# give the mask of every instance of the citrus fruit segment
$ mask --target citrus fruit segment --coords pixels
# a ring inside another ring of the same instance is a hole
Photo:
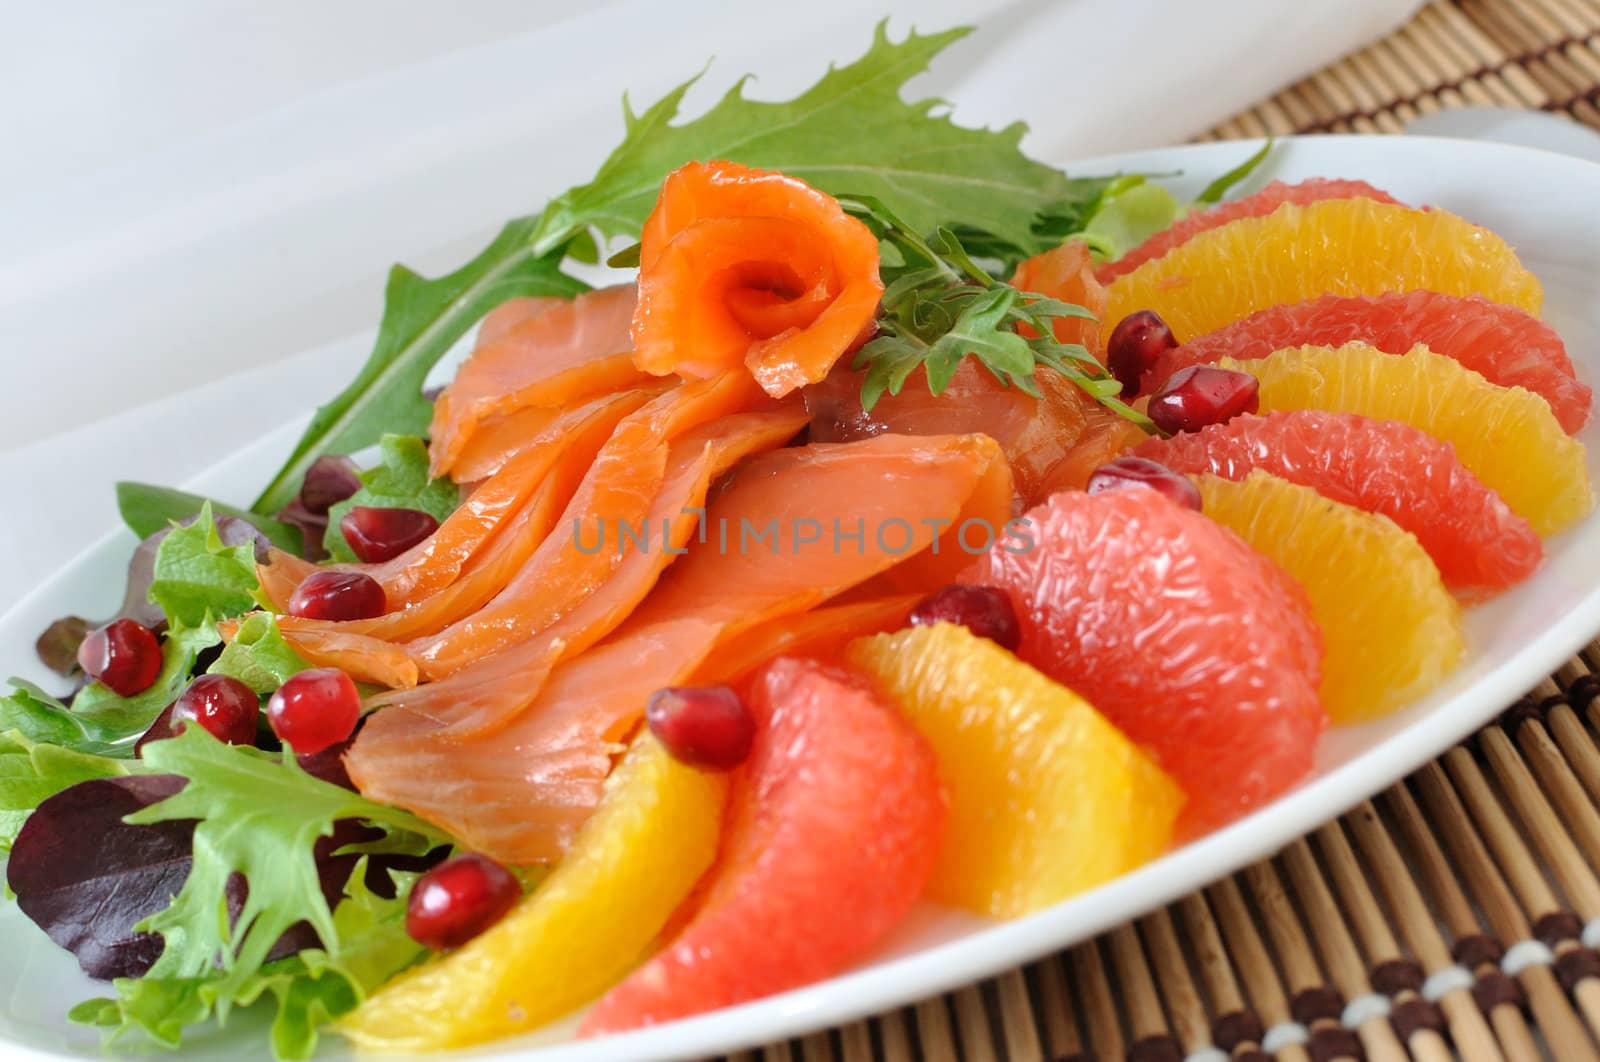
[[[1238,482],[1204,474],[1196,478],[1206,513],[1281,566],[1305,588],[1326,649],[1320,691],[1322,703],[1335,723],[1350,723],[1381,716],[1429,692],[1459,661],[1465,652],[1459,606],[1446,589],[1433,563],[1415,538],[1388,519],[1328,499],[1312,489],[1256,470]]]
[[[1106,336],[1125,315],[1144,308],[1158,312],[1181,341],[1208,333],[1267,306],[1303,301],[1324,294],[1354,295],[1425,289],[1460,295],[1476,294],[1539,314],[1543,289],[1501,238],[1443,210],[1420,210],[1358,198],[1326,200],[1302,206],[1287,203],[1265,217],[1241,219],[1199,234],[1161,258],[1148,262],[1110,284],[1101,335]]]
[[[1251,373],[1259,379],[1261,410],[1317,408],[1405,422],[1451,444],[1464,465],[1499,495],[1542,536],[1559,532],[1589,512],[1594,505],[1583,445],[1564,433],[1544,400],[1524,389],[1499,387],[1454,361],[1420,347],[1400,356],[1387,355],[1361,343],[1334,348],[1309,346],[1280,351],[1264,359],[1242,362],[1225,359],[1218,365]]]
[[[1159,258],[1201,233],[1242,218],[1268,215],[1285,203],[1305,204],[1330,199],[1367,198],[1387,203],[1397,202],[1387,193],[1363,181],[1315,178],[1291,184],[1275,180],[1253,194],[1190,213],[1113,261],[1102,264],[1095,272],[1101,283],[1107,284],[1149,261]]]
[[[759,726],[749,760],[735,775],[724,842],[698,908],[666,947],[605,996],[583,1022],[581,1035],[594,1035],[663,1022],[793,988],[836,973],[880,940],[910,909],[926,885],[940,841],[947,811],[933,754],[925,741],[857,674],[791,656],[772,663],[752,682],[748,702]]]
[[[1332,500],[1387,517],[1419,539],[1451,589],[1475,595],[1508,588],[1534,572],[1543,557],[1542,544],[1525,519],[1512,512],[1503,499],[1468,470],[1448,444],[1407,423],[1308,409],[1241,417],[1191,433],[1144,441],[1134,452],[1182,473],[1209,473],[1237,481],[1255,468],[1312,488]]]
[[[997,917],[1017,917],[1116,877],[1159,854],[1167,845],[1184,794],[1152,761],[1087,702],[993,643],[955,624],[941,623],[858,640],[847,651],[848,660],[874,678],[933,748],[950,795],[950,820],[929,887],[929,898]]]
[[[726,779],[680,764],[648,733],[641,736],[608,780],[605,798],[558,867],[503,920],[458,950],[398,977],[341,1022],[341,1031],[363,1049],[391,1053],[436,1050],[484,1042],[540,1026],[581,1006],[619,980],[639,959],[715,858]]]
[[[1264,357],[1279,349],[1304,345],[1339,345],[1361,341],[1391,354],[1402,354],[1421,344],[1482,374],[1488,381],[1503,386],[1520,386],[1544,397],[1566,432],[1575,433],[1588,421],[1592,402],[1591,389],[1577,379],[1562,339],[1550,326],[1515,307],[1497,304],[1476,296],[1459,296],[1430,291],[1408,291],[1366,296],[1325,295],[1305,302],[1267,307],[1203,336],[1196,337],[1163,355],[1144,376],[1141,389],[1149,394],[1178,369],[1196,363],[1213,363],[1224,357],[1246,360]]]
[[[1279,568],[1220,525],[1148,489],[1095,493],[1061,492],[1026,514],[1030,543],[1000,546],[981,558],[962,581],[1000,587],[1010,592],[1024,628],[1020,657],[1086,698],[1135,742],[1147,748],[1189,795],[1178,830],[1185,835],[1229,821],[1290,787],[1310,769],[1317,736],[1327,721],[1316,694],[1321,672],[1321,641],[1303,590]]]

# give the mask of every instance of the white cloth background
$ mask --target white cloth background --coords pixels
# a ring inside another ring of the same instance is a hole
[[[450,5],[392,0],[156,0],[140,4],[86,0],[13,8],[0,43],[0,477],[8,501],[0,525],[0,607],[116,524],[110,484],[121,477],[175,484],[329,396],[353,373],[379,314],[384,270],[399,259],[430,274],[460,264],[503,219],[537,209],[550,196],[586,177],[621,136],[620,91],[645,104],[716,57],[686,107],[699,110],[746,70],[759,74],[749,93],[778,99],[809,85],[828,62],[859,55],[884,12],[895,34],[968,22],[980,30],[948,51],[912,91],[949,98],[962,124],[1029,123],[1028,150],[1053,163],[1182,140],[1400,24],[1418,0],[1056,0],[809,0],[801,5],[760,2],[472,0]]]

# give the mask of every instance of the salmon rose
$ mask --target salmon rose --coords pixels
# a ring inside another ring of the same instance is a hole
[[[1104,287],[1096,278],[1087,243],[1077,239],[1067,241],[1057,248],[1034,256],[1019,264],[1011,281],[1011,286],[1084,307],[1098,318],[1103,315],[1107,300]],[[1074,343],[1084,346],[1097,358],[1104,360],[1098,320],[1068,317],[1059,317],[1052,322],[1056,340],[1063,343]],[[1032,331],[1024,326],[1025,334]]]
[[[865,225],[846,214],[835,199],[794,177],[723,161],[687,164],[668,176],[641,236],[638,304],[632,327],[635,366],[647,373],[707,378],[745,366],[766,393],[777,398],[823,378],[834,364],[869,334],[884,286],[879,278],[877,240]]]

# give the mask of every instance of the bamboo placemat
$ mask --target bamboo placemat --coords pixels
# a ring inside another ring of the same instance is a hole
[[[987,982],[859,1023],[732,1057],[729,1062],[1078,1062],[1092,1059],[1137,1062],[1299,1062],[1436,1060],[1600,1062],[1600,763],[1600,642],[1595,642],[1509,709],[1499,721],[1375,799],[1253,867],[1100,938]],[[1400,30],[1224,123],[1199,140],[1304,132],[1398,133],[1416,115],[1465,104],[1538,108],[1600,128],[1600,0],[1435,0]]]

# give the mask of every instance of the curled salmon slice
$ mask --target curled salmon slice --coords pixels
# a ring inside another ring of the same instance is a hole
[[[636,726],[648,698],[655,689],[684,682],[714,646],[718,625],[693,618],[635,631],[557,667],[542,686],[537,705],[491,736],[456,741],[440,737],[441,724],[422,711],[386,709],[370,716],[344,762],[354,783],[370,798],[405,807],[447,830],[467,848],[517,866],[558,860],[601,799],[607,775],[626,735]]]
[[[437,720],[449,722],[451,736],[478,734],[498,728],[533,700],[539,691],[539,681],[559,660],[574,657],[607,635],[628,617],[693,535],[711,481],[750,453],[776,446],[790,439],[803,423],[803,414],[795,410],[731,415],[692,431],[670,444],[666,475],[649,509],[626,517],[632,530],[624,530],[622,523],[565,524],[557,552],[613,553],[620,559],[600,585],[560,600],[548,594],[561,583],[557,572],[538,585],[543,597],[535,609],[554,604],[553,612],[530,611],[526,629],[519,641],[493,654],[481,653],[448,660],[449,676],[420,689],[379,700],[380,706],[421,708]],[[439,661],[418,651],[415,655],[430,678]],[[485,676],[517,676],[516,682],[485,682]]]
[[[577,466],[578,472],[588,468],[600,446],[624,418],[642,407],[661,390],[652,387],[609,395],[555,416],[545,429],[532,437],[515,459],[475,489],[432,535],[396,558],[381,563],[339,565],[339,569],[363,571],[382,585],[390,611],[387,617],[341,625],[339,629],[394,638],[402,628],[412,636],[426,628],[416,620],[437,614],[437,609],[402,620],[396,618],[451,585],[484,552],[519,556],[518,566],[550,529],[549,519],[530,527],[527,512],[537,494],[546,505],[553,501],[558,513],[573,491],[551,498],[548,481],[554,468]],[[274,550],[258,571],[264,594],[282,611],[300,581],[320,566]]]
[[[629,329],[635,305],[635,291],[631,284],[586,293],[573,299],[518,304],[499,317],[492,313],[474,349],[436,400],[430,431],[430,472],[436,476],[453,474],[464,449],[485,421],[531,407],[562,408],[578,400],[633,385],[639,377],[629,358],[610,357],[630,351]],[[456,477],[460,482],[476,477]]]
[[[570,529],[637,527],[648,514],[667,475],[671,440],[706,424],[765,401],[747,376],[731,373],[719,378],[690,382],[674,388],[623,419],[599,453],[557,525]],[[556,534],[546,539],[490,602],[444,629],[411,645],[428,676],[440,678],[472,661],[526,639],[544,629],[605,583],[627,554],[617,549],[585,550],[576,534]],[[801,416],[789,434],[804,424]]]
[[[632,330],[637,367],[652,374],[701,378],[745,368],[773,398],[822,379],[839,358],[866,337],[875,318],[883,287],[878,275],[878,242],[867,227],[845,213],[836,200],[795,177],[723,161],[689,163],[668,176],[641,236],[638,306]]]
[[[802,613],[780,615],[763,622],[738,635],[721,641],[693,677],[694,684],[737,684],[767,662],[783,654],[826,659],[838,658],[845,645],[860,637],[897,630],[905,627],[910,612],[922,595],[904,594],[886,597],[874,597],[841,604],[824,606]]]

